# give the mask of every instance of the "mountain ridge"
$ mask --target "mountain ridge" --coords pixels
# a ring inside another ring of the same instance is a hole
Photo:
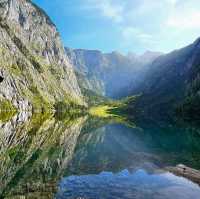
[[[83,99],[74,71],[65,54],[63,45],[60,38],[59,34],[55,25],[44,11],[29,0],[5,0],[4,2],[0,2],[0,33],[1,37],[0,42],[0,49],[1,63],[0,73],[3,80],[0,87],[0,100],[7,100],[12,102],[17,109],[24,110],[47,108],[52,108],[57,101],[64,101],[72,103],[84,104]]]
[[[142,92],[143,96],[140,98],[141,102],[138,102],[140,109],[145,109],[147,115],[153,115],[154,112],[158,117],[161,113],[164,117],[172,116],[176,111],[177,108],[180,112],[180,108],[183,115],[187,112],[196,116],[195,109],[197,113],[200,106],[195,99],[195,106],[193,106],[191,102],[189,109],[187,101],[186,105],[185,102],[190,98],[199,98],[199,89],[200,91],[199,76],[200,72],[198,69],[200,65],[200,39],[198,38],[191,44],[181,49],[172,51],[172,52],[165,55],[161,56],[154,61],[151,66],[151,71],[149,71],[143,81],[138,87],[138,88],[132,91],[132,94]],[[192,87],[195,81],[196,87],[194,92],[192,91]],[[184,109],[184,104],[186,107]]]
[[[153,56],[148,59],[148,58],[144,61],[143,55],[138,56],[133,58],[129,55],[124,55],[120,52],[114,51],[110,53],[104,53],[98,50],[74,49],[69,48],[65,46],[66,53],[71,63],[75,68],[79,81],[79,85],[86,89],[92,90],[93,92],[97,92],[98,94],[113,98],[117,98],[120,90],[127,86],[133,78],[132,75],[136,78],[142,73],[146,70],[146,66],[160,55],[162,53],[152,53]]]

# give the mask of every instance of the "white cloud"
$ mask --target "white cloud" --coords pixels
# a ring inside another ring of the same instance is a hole
[[[183,1],[179,1],[173,8],[169,14],[166,24],[171,27],[176,28],[182,30],[189,29],[193,29],[195,30],[200,28],[200,1],[198,0],[187,0]]]
[[[167,25],[175,28],[182,29],[199,29],[200,27],[200,12],[192,12],[190,13],[175,13],[168,18]]]
[[[124,7],[122,3],[116,3],[116,1],[110,0],[88,0],[89,4],[88,8],[93,9],[97,11],[103,16],[108,18],[114,21],[114,22],[118,22],[118,23],[123,21]]]
[[[154,38],[151,34],[146,33],[137,28],[133,27],[124,27],[122,30],[122,34],[124,42],[137,41],[139,42],[137,43],[150,44],[155,44],[156,42]]]
[[[139,46],[144,47],[149,46],[147,47],[153,48],[157,46],[162,46],[162,44],[157,45],[159,41],[163,43],[163,48],[160,50],[167,49],[168,50],[174,48],[171,46],[179,47],[186,42],[192,42],[200,33],[200,0],[131,0],[86,0],[88,3],[88,7],[94,11],[95,15],[99,15],[105,17],[110,20],[118,31],[121,38],[119,38],[120,42],[128,46],[136,42]]]
[[[174,6],[175,5],[177,4],[179,0],[166,0],[167,2]]]
[[[122,32],[123,37],[127,40],[131,38],[133,35],[138,34],[139,34],[140,31],[138,29],[131,27],[127,27],[123,29]]]

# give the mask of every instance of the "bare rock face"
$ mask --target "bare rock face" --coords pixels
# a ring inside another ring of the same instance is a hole
[[[46,14],[29,0],[0,0],[0,75],[2,78],[0,84],[0,98],[9,100],[19,109],[25,110],[34,107],[38,108],[43,104],[51,107],[56,101],[72,101],[76,103],[83,104],[82,96],[72,67],[67,58],[58,32],[55,26]]]

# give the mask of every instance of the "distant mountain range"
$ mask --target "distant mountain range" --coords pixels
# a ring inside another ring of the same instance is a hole
[[[107,53],[107,54],[97,51],[78,49],[73,50],[73,49],[66,48],[66,53],[70,60],[71,64],[75,67],[80,87],[82,87],[112,98],[119,98],[138,94],[142,95],[137,104],[138,109],[150,117],[158,116],[167,117],[177,112],[183,116],[190,118],[199,117],[197,113],[200,113],[200,39],[198,39],[193,43],[183,48],[172,52],[168,54],[164,54],[157,52],[146,51],[143,55],[139,56],[133,53],[129,53],[127,56],[123,55],[118,52]]]
[[[101,51],[93,50],[75,49],[65,48],[68,57],[71,63],[75,68],[79,83],[80,87],[91,90],[99,94],[104,95],[108,97],[115,98],[119,98],[121,95],[121,91],[128,86],[133,82],[140,82],[141,78],[145,73],[148,69],[148,65],[154,61],[157,57],[161,55],[161,53],[148,51],[143,54],[139,56],[135,54],[130,53],[126,56],[118,52],[106,53],[102,53]]]

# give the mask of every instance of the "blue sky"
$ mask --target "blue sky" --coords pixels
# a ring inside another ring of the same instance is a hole
[[[66,46],[74,48],[97,49],[107,52],[114,51],[120,51],[124,53],[130,52],[141,53],[148,50],[167,52],[184,46],[193,42],[196,38],[200,37],[200,0],[32,0],[38,5],[43,8],[52,19],[57,26],[63,41]]]

